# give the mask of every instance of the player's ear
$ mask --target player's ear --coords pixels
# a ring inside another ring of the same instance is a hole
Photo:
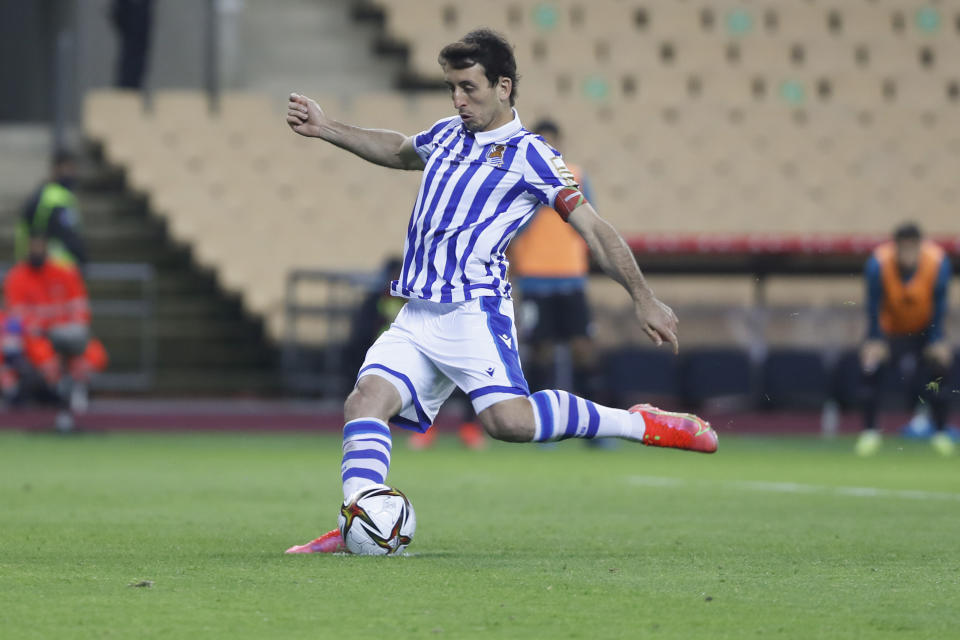
[[[498,96],[501,101],[508,101],[512,90],[512,81],[509,77],[501,76],[498,80]]]

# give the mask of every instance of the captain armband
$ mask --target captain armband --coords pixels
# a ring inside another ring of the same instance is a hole
[[[586,198],[578,188],[568,186],[561,189],[557,194],[554,201],[554,208],[563,220],[567,221],[571,213],[579,206],[587,202]]]

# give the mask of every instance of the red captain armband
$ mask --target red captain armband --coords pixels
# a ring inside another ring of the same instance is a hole
[[[563,220],[566,222],[574,209],[587,202],[581,191],[574,187],[563,187],[557,194],[554,201],[554,208]]]

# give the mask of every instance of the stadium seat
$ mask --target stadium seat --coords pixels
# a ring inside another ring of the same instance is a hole
[[[83,126],[86,133],[92,138],[98,140],[112,139],[115,135],[123,135],[133,132],[142,119],[144,110],[143,99],[140,93],[133,91],[109,90],[88,91],[85,97],[83,115]]]
[[[736,408],[750,404],[754,396],[754,383],[752,365],[748,354],[741,349],[729,348],[705,348],[687,352],[682,360],[681,377],[681,387],[685,405],[696,407],[710,406],[728,408]]]
[[[940,6],[930,6],[920,21],[917,6],[893,0],[867,3],[798,3],[722,1],[704,4],[502,0],[468,5],[442,0],[382,0],[388,34],[411,47],[410,72],[439,80],[438,49],[481,22],[503,30],[516,43],[521,73],[519,111],[528,127],[540,117],[553,117],[566,132],[565,156],[588,171],[599,211],[625,233],[883,233],[906,216],[921,219],[929,231],[953,233],[960,167],[960,81],[945,62],[960,54],[953,14]],[[256,202],[256,214],[271,219],[275,234],[289,238],[300,266],[373,266],[398,245],[419,176],[373,167],[334,148],[288,134],[279,102],[265,95],[224,92],[218,113],[210,114],[201,91],[156,91],[152,112],[145,112],[137,94],[97,90],[86,95],[83,123],[88,136],[101,142],[107,159],[126,168],[130,186],[147,193],[178,239],[189,243],[204,262],[230,270],[232,285],[260,300],[276,300],[283,284],[270,279],[245,281],[238,275],[274,259],[264,253],[237,254],[219,236],[263,233],[257,222],[238,226],[234,208]],[[312,94],[334,116],[358,125],[391,127],[412,135],[453,112],[446,92],[412,95],[394,91],[350,97]],[[348,226],[369,230],[356,235],[371,238],[364,247],[345,241],[317,251],[316,242],[345,232]],[[788,323],[781,322],[770,337],[788,337]],[[721,289],[740,305],[738,287]],[[723,331],[722,344],[737,342]],[[383,227],[402,230],[389,238]]]
[[[680,374],[679,359],[669,351],[635,347],[610,350],[602,359],[601,368],[605,375],[604,391],[614,395],[620,403],[626,406],[641,402],[670,405],[675,403],[680,397]]]
[[[770,407],[791,409],[814,408],[821,406],[828,396],[829,385],[822,355],[819,351],[794,349],[781,349],[768,352],[763,365],[761,402]]]

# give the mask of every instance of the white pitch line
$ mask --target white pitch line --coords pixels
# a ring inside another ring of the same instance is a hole
[[[848,497],[875,498],[897,498],[913,500],[933,500],[960,501],[960,493],[913,490],[900,490],[869,487],[843,486],[833,486],[801,483],[753,481],[707,482],[697,482],[697,485],[774,493],[811,494],[824,494]],[[634,475],[626,478],[628,484],[645,487],[672,487],[689,486],[695,484],[684,479],[667,477]]]

